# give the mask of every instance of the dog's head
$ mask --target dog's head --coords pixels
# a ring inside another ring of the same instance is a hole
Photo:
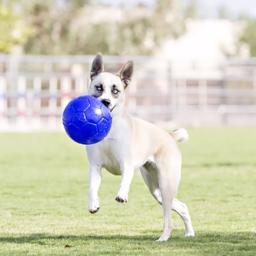
[[[90,75],[91,81],[89,85],[88,92],[91,95],[97,98],[112,112],[116,112],[118,108],[120,108],[124,105],[125,95],[125,90],[130,83],[133,71],[133,62],[130,61],[123,65],[121,69],[115,74],[110,73],[108,72],[104,72],[104,68],[102,56],[99,53],[94,59],[92,65]]]

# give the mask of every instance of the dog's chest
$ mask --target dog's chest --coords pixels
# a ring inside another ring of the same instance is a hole
[[[121,165],[124,157],[122,147],[122,143],[121,145],[118,141],[109,138],[100,145],[100,155],[102,166],[110,172],[115,175],[120,175],[121,173]]]
[[[88,156],[91,161],[105,168],[111,173],[115,175],[120,175],[123,164],[127,159],[130,148],[131,139],[129,122],[125,119],[118,119],[113,122],[110,132],[106,138],[102,141],[96,144],[87,146],[87,150]]]

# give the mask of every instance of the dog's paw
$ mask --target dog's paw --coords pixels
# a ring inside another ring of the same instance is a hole
[[[97,212],[99,212],[97,211],[101,208],[99,207],[98,207],[94,209],[89,209],[89,211],[91,214],[95,214]]]
[[[167,238],[163,238],[161,237],[156,240],[154,241],[159,242],[165,242],[169,239]]]
[[[97,199],[90,199],[89,202],[88,208],[89,212],[93,214],[97,212],[98,212],[99,208],[100,210],[99,200]]]
[[[169,239],[170,235],[164,235],[164,234],[160,236],[156,241],[157,242],[165,242]]]
[[[171,229],[167,229],[169,230],[164,231],[160,237],[158,237],[160,238],[155,241],[159,242],[164,242],[168,240],[170,238],[171,234]]]
[[[122,203],[126,203],[129,201],[126,199],[122,198],[118,196],[116,196],[115,200],[118,202]]]
[[[192,231],[189,231],[185,233],[185,237],[194,237],[195,235],[195,234],[194,230],[190,230]]]
[[[122,195],[118,194],[115,198],[116,201],[122,203],[127,203],[128,201],[128,195]]]

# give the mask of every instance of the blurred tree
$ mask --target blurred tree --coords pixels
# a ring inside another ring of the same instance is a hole
[[[184,30],[184,23],[179,6],[179,0],[157,0],[154,8],[141,5],[136,6],[131,9],[118,9],[112,6],[105,6],[97,4],[97,1],[87,0],[46,0],[42,1],[36,0],[27,1],[23,0],[12,0],[19,8],[23,14],[23,20],[28,28],[32,31],[28,39],[23,41],[24,45],[24,52],[34,54],[93,54],[99,51],[106,54],[150,54],[167,38],[176,37],[182,34]],[[116,19],[115,15],[120,16],[120,19]]]
[[[217,14],[219,19],[231,19],[231,15],[232,16],[229,11],[227,7],[224,5],[220,5],[222,6],[219,6],[217,10]]]
[[[24,50],[28,53],[39,54],[56,54],[67,51],[69,35],[69,25],[72,20],[72,11],[63,6],[54,8],[51,2],[36,2],[29,7],[29,14],[26,20],[29,25],[32,29],[32,34],[24,46]]]
[[[81,8],[85,6],[85,5],[92,4],[93,1],[91,0],[67,0],[68,3],[76,9],[77,8]]]
[[[181,35],[185,30],[185,25],[181,10],[179,3],[181,1],[175,0],[160,0],[156,2],[156,8],[153,16],[152,17],[151,21],[153,24],[152,28],[153,28],[155,36],[155,38],[158,42],[158,43],[164,39],[173,37],[177,37]]]
[[[245,26],[240,36],[239,41],[239,46],[241,46],[241,44],[245,44],[249,46],[251,56],[256,57],[256,20],[254,19],[248,18],[244,20],[245,24]]]
[[[187,5],[185,9],[185,17],[187,18],[194,19],[198,17],[198,9],[197,0],[191,0]]]
[[[184,24],[178,8],[178,0],[158,0],[154,9],[140,5],[131,9],[121,9],[122,19],[118,20],[111,16],[114,8],[98,5],[90,5],[91,1],[76,0],[74,1],[63,1],[64,5],[57,8],[55,3],[53,7],[54,1],[48,2],[37,2],[31,6],[28,21],[33,29],[33,36],[29,38],[24,48],[26,53],[47,54],[93,54],[100,51],[106,54],[149,54],[165,39],[169,37],[178,36],[184,31]],[[104,15],[98,20],[94,20],[101,8],[105,8]]]
[[[15,46],[22,45],[24,44],[26,40],[29,35],[29,31],[24,25],[20,16],[16,15],[12,10],[12,9],[5,5],[0,5],[0,25],[1,23],[0,30],[0,52],[5,53],[9,53],[13,51],[15,47]]]

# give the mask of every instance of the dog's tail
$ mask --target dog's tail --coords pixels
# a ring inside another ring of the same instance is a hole
[[[189,135],[186,129],[182,128],[178,128],[180,129],[173,130],[171,133],[171,134],[176,141],[179,142],[183,143],[187,141],[189,139]]]

